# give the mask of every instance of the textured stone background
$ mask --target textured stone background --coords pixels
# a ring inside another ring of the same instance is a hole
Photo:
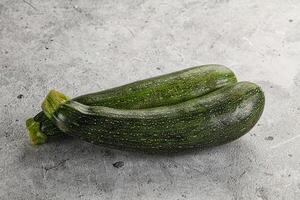
[[[293,200],[300,199],[300,29],[300,1],[296,0],[201,0],[64,0],[0,0],[0,199],[9,200],[22,199],[66,199],[70,200],[89,199],[133,199],[208,200],[246,200],[251,199],[274,200]],[[150,156],[107,149],[72,139],[50,143],[36,148],[29,144],[24,123],[25,119],[32,116],[40,110],[40,103],[50,89],[55,88],[71,96],[106,89],[133,81],[207,63],[220,63],[231,67],[240,79],[256,82],[263,87],[266,97],[266,106],[264,114],[256,127],[248,134],[237,141],[218,147],[192,153],[173,156]],[[116,169],[112,164],[118,161],[124,161],[124,166]]]

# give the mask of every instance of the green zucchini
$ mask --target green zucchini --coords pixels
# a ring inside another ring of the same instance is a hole
[[[229,84],[236,83],[237,81],[233,72],[227,67],[220,65],[203,65],[164,75],[144,80],[139,81],[111,89],[95,93],[84,95],[73,99],[74,101],[91,106],[103,106],[115,108],[130,109],[136,109],[147,108],[171,105],[191,99],[208,93]],[[63,137],[66,135],[62,132],[41,112],[34,117],[29,119],[26,124],[32,144],[43,144],[47,139]]]
[[[249,131],[256,123],[262,114],[264,106],[264,95],[260,87],[253,83],[247,82],[241,82],[227,86],[205,95],[173,105],[144,109],[136,109],[130,110],[113,108],[101,106],[88,106],[72,100],[67,100],[58,96],[54,93],[49,93],[43,104],[43,111],[61,131],[90,143],[97,144],[120,149],[137,150],[153,153],[158,152],[177,152],[185,149],[202,148],[223,144],[234,140],[240,137]]]

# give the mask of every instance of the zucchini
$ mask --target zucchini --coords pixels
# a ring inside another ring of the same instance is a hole
[[[136,109],[147,108],[171,105],[191,99],[208,93],[229,84],[236,83],[237,81],[233,72],[227,67],[220,65],[203,65],[164,75],[139,81],[111,89],[74,98],[73,100],[86,105],[95,106],[103,106],[115,108],[130,109]],[[26,123],[30,138],[33,144],[41,144],[47,141],[47,139],[64,137],[66,135],[62,132],[41,112],[34,117],[29,119]]]
[[[227,86],[205,95],[173,105],[144,109],[136,109],[130,110],[113,108],[101,106],[88,106],[72,100],[67,100],[59,95],[50,92],[43,103],[43,111],[60,130],[70,135],[91,143],[120,149],[137,150],[153,153],[158,152],[177,152],[185,149],[202,148],[223,144],[235,140],[248,132],[256,123],[260,117],[263,111],[265,101],[263,91],[256,84],[248,82],[241,82]]]
[[[129,109],[135,109],[148,108],[171,105],[197,97],[208,93],[229,84],[237,82],[235,75],[229,68],[221,65],[205,65],[191,68],[156,77],[135,82],[108,90],[96,93],[81,96],[73,99],[78,102],[87,105],[103,105],[107,107]]]

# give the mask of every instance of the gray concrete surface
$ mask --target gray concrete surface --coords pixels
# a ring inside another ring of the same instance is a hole
[[[187,0],[71,0],[67,1],[41,0],[0,0],[0,180],[0,200],[27,199],[66,199],[70,200],[89,199],[120,199],[213,200],[246,200],[251,199],[274,200],[300,200],[300,57],[300,0],[243,0]],[[39,111],[41,102],[49,89],[56,88],[71,96],[109,88],[133,81],[207,63],[220,63],[231,67],[241,80],[254,81],[262,86],[266,95],[266,106],[264,114],[258,124],[251,132],[235,142],[218,147],[186,154],[167,156],[144,155],[108,149],[71,139],[47,144],[39,147],[34,147],[29,144],[24,121]],[[124,161],[124,166],[116,169],[112,164],[118,161]]]

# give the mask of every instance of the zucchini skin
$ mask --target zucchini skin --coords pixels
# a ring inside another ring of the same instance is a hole
[[[248,82],[242,82],[227,86],[203,96],[199,97],[174,105],[145,109],[129,110],[112,108],[100,106],[87,106],[72,100],[62,103],[51,117],[52,122],[61,130],[70,135],[91,143],[120,149],[140,151],[151,153],[165,152],[168,153],[181,151],[186,149],[203,148],[220,145],[235,140],[248,132],[256,123],[259,119],[263,111],[265,99],[263,92],[256,84]]]
[[[118,87],[107,90],[80,96],[73,99],[74,101],[91,106],[103,106],[115,108],[130,109],[139,109],[163,106],[175,104],[184,101],[203,95],[222,87],[237,82],[235,75],[230,69],[222,65],[210,64],[211,65],[206,65],[194,67],[160,76],[135,82]],[[39,123],[40,131],[46,135],[49,139],[51,138],[56,139],[64,136],[65,134],[58,129],[44,114],[42,111],[33,118],[35,122]]]
[[[103,106],[115,108],[130,109],[140,109],[172,105],[194,98],[201,96],[229,84],[236,83],[237,80],[233,72],[228,68],[221,65],[206,65],[194,67],[179,71],[135,82],[118,87],[95,93],[84,95],[73,99],[73,100],[86,105],[97,106]]]

